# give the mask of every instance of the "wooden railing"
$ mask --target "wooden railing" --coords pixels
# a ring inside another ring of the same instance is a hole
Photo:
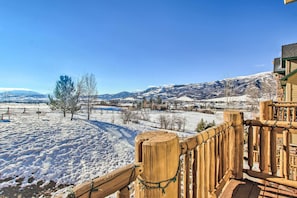
[[[267,101],[260,104],[260,120],[247,120],[243,123],[248,127],[248,169],[243,170],[251,176],[259,178],[297,188],[297,149],[296,145],[292,144],[292,137],[297,134],[297,130],[296,113],[297,103],[274,103],[271,101]]]
[[[296,134],[295,126],[297,130],[297,122],[294,123],[282,121],[277,122],[273,121],[266,120],[262,121],[254,120],[248,120],[244,122],[248,127],[248,165],[249,169],[245,171],[252,176],[270,178],[269,180],[280,183],[288,185],[293,187],[297,187],[296,177],[297,173],[297,159],[296,146],[291,144],[290,138],[291,134]],[[260,161],[256,161],[257,157]],[[256,138],[260,141],[255,141]],[[255,152],[257,156],[255,159]],[[262,174],[255,174],[257,173],[264,173]]]
[[[234,127],[232,127],[231,122],[226,122],[226,123],[202,132],[195,136],[184,140],[180,142],[181,148],[182,148],[180,178],[179,192],[181,196],[179,197],[210,197],[219,195],[226,183],[232,175],[235,165],[234,155],[235,141],[235,134]]]
[[[297,122],[297,116],[296,118],[297,108],[297,102],[277,102],[273,103],[272,101],[266,101],[268,102],[264,102],[263,105],[267,105],[267,103],[272,110],[271,111],[272,115],[271,120],[284,121],[293,122]]]
[[[182,139],[173,133],[159,131],[155,131],[143,133],[137,136],[135,140],[135,163],[119,169],[111,173],[74,187],[69,195],[73,197],[91,198],[107,196],[117,192],[117,197],[126,198],[132,196],[138,198],[146,197],[183,198],[191,197],[195,198],[202,197],[217,197],[221,192],[228,180],[232,177],[242,179],[243,155],[243,124],[242,113],[236,112],[225,112],[225,123],[211,128],[191,137]],[[61,197],[66,195],[58,195],[55,197]],[[132,193],[130,189],[135,189]]]

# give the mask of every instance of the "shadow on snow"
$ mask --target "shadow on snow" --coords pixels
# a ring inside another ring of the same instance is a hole
[[[88,122],[93,125],[97,127],[98,127],[98,129],[114,135],[119,137],[120,140],[126,140],[130,145],[134,147],[135,142],[135,138],[139,133],[140,132],[136,130],[132,130],[124,127],[109,123],[99,121],[95,120],[90,120],[86,122]]]

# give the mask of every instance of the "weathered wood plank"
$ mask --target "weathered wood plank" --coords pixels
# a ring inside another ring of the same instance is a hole
[[[191,137],[189,137],[180,141],[181,150],[181,154],[187,154],[185,153],[189,150],[192,150],[203,143],[204,142],[220,133],[231,126],[232,122],[226,122],[224,123],[208,129],[199,133],[198,134]]]
[[[210,178],[210,150],[209,145],[210,147],[210,140],[207,140],[204,145],[205,159],[205,181],[204,179],[205,185],[204,196],[206,197],[210,197],[209,196],[210,187],[209,189]]]
[[[272,120],[265,120],[261,121],[255,120],[247,120],[246,119],[245,124],[248,125],[263,127],[272,127],[288,129],[297,129],[297,122],[278,121]],[[297,134],[296,130],[294,130],[290,133]]]
[[[117,198],[130,198],[130,192],[128,187],[124,187],[124,188],[117,192]]]
[[[183,173],[183,182],[184,188],[183,193],[183,197],[189,197],[190,189],[189,181],[190,175],[190,164],[189,160],[190,160],[189,154],[190,156],[190,151],[188,151],[187,155],[186,153],[183,159],[184,168]]]
[[[198,158],[199,154],[197,148],[193,150],[193,162],[192,171],[193,169],[192,176],[193,177],[192,180],[193,196],[193,198],[194,198],[198,197],[199,187],[199,167],[197,166],[199,166],[198,162],[199,164]]]
[[[87,198],[104,197],[113,193],[127,186],[133,181],[135,180],[137,176],[141,173],[142,169],[142,168],[139,163],[138,165],[131,164],[116,170],[102,177],[100,177],[76,186],[73,188],[73,192],[76,197]]]
[[[283,130],[283,174],[285,179],[288,179],[289,178],[290,170],[289,156],[290,156],[289,146],[290,138],[289,131],[285,130],[284,132]]]
[[[297,189],[297,181],[290,180],[283,178],[275,176],[269,175],[271,174],[262,173],[254,171],[248,170],[244,170],[248,175],[252,177],[261,179],[276,183],[291,187]]]
[[[199,196],[197,197],[206,197],[204,196],[205,192],[205,173],[206,175],[205,170],[205,159],[204,146],[203,144],[198,147],[199,151],[199,180],[198,184],[199,182]]]
[[[248,164],[251,171],[253,167],[254,158],[253,160],[254,154],[254,144],[253,144],[254,142],[253,137],[254,133],[253,130],[253,126],[249,126],[248,131]]]
[[[274,177],[277,173],[277,156],[276,158],[277,151],[276,153],[277,149],[276,140],[277,133],[274,127],[271,132],[270,139],[270,155],[271,171],[272,175],[274,175]]]
[[[263,129],[263,127],[261,127],[260,130],[260,162],[259,167],[262,172],[267,173],[268,173],[269,170],[268,165],[268,161],[269,157],[268,152],[268,133],[267,129]]]
[[[254,180],[244,179],[246,180],[234,180],[232,179],[227,185],[225,189],[220,197],[227,198],[240,198],[247,197],[251,198],[258,197],[277,197],[282,198],[293,197],[297,197],[296,193],[294,193],[294,190],[283,187],[285,186],[275,185],[276,184],[269,185],[267,181],[258,178],[256,183]]]

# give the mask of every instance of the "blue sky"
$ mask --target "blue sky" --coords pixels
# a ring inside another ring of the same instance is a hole
[[[214,0],[210,1],[192,0],[55,0],[48,1],[35,0],[0,0],[0,88],[23,88],[35,90],[44,93],[51,93],[60,75],[69,75],[75,80],[87,73],[92,73],[96,76],[99,94],[142,90],[152,86],[175,84],[183,84],[205,82],[238,76],[254,74],[259,72],[272,71],[272,59],[281,55],[281,45],[297,42],[297,3],[284,5],[282,0],[244,0],[230,1]]]

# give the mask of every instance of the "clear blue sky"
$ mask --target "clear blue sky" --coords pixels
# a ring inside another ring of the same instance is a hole
[[[142,90],[152,86],[205,82],[238,76],[254,74],[259,72],[272,71],[272,59],[281,55],[281,45],[297,42],[297,3],[284,5],[282,0],[242,0],[232,1],[214,0],[210,1],[200,0],[29,0],[0,0],[0,87],[10,88],[14,87],[31,89],[45,93],[51,93],[60,75],[70,75],[74,80],[86,73],[92,73],[96,76],[99,94]]]

